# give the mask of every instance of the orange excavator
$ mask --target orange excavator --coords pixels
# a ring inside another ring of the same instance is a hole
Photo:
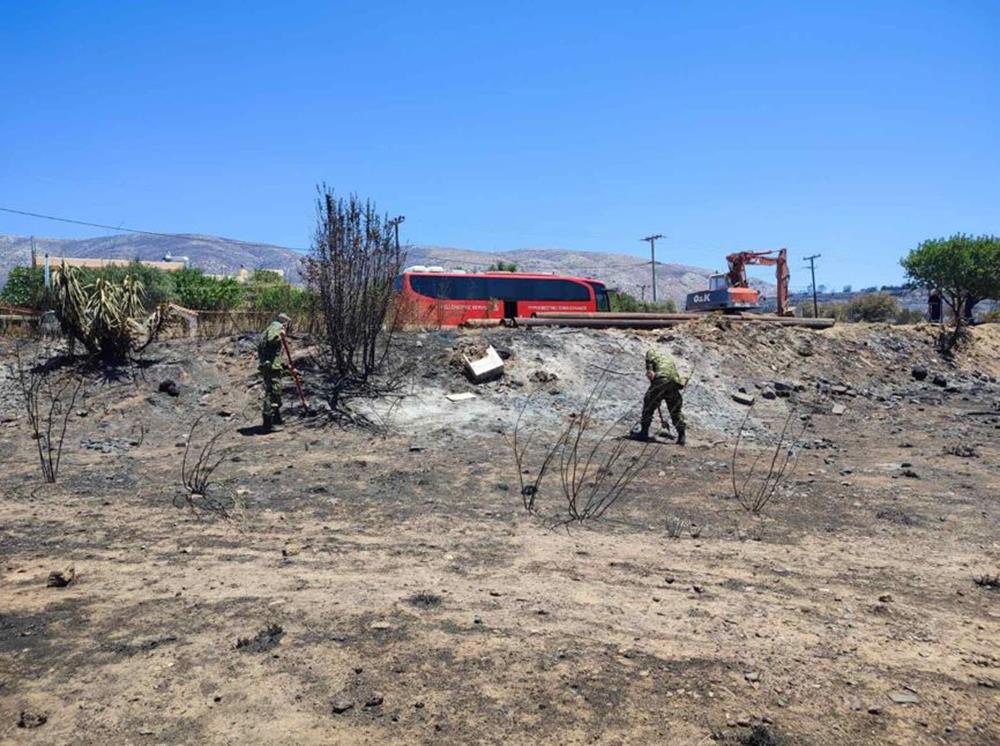
[[[737,252],[726,256],[729,272],[710,275],[708,290],[688,294],[686,301],[686,311],[721,311],[729,313],[759,309],[763,298],[759,291],[750,287],[746,273],[746,265],[763,265],[776,267],[777,283],[777,315],[782,316],[788,315],[788,285],[790,276],[788,268],[786,248],[757,252]]]

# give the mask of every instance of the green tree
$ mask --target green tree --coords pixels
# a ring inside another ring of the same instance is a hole
[[[10,305],[33,309],[41,309],[44,304],[45,294],[43,269],[19,266],[11,270],[0,296],[0,302]]]
[[[487,269],[487,271],[494,272],[517,272],[518,268],[517,264],[512,262],[506,262],[501,260],[490,265]]]
[[[932,239],[923,242],[900,261],[909,281],[915,286],[938,291],[943,301],[953,313],[955,324],[948,347],[953,346],[961,334],[966,311],[981,300],[1000,297],[1000,238],[990,235],[973,236],[959,233],[947,238]]]

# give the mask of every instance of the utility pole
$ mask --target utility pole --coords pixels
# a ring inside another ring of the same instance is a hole
[[[640,240],[649,242],[651,253],[652,287],[652,302],[656,303],[657,299],[656,284],[656,270],[655,247],[656,240],[663,238],[663,234],[656,234],[645,237]]]
[[[820,258],[819,254],[805,257],[805,260],[810,262],[810,267],[812,279],[812,290],[814,306],[814,318],[818,318],[818,309],[817,292],[815,276],[815,259]]]
[[[641,285],[640,288],[641,295],[641,299],[644,303],[645,297],[645,291],[648,286],[646,285]]]
[[[396,251],[399,252],[400,247],[399,234],[399,225],[405,220],[405,216],[400,215],[387,221],[388,225],[392,226],[394,230]]]

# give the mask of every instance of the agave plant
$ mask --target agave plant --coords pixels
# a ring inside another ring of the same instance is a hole
[[[158,309],[150,316],[145,307],[145,289],[141,279],[130,273],[117,282],[99,274],[88,283],[78,268],[68,267],[64,263],[52,272],[52,295],[55,309],[64,332],[104,363],[113,365],[123,363],[131,353],[141,350],[154,339],[162,322],[163,314]]]

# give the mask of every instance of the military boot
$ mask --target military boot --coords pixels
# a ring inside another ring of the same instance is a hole
[[[282,426],[284,423],[280,408],[274,411],[273,420],[273,424],[277,426]]]
[[[633,440],[644,442],[648,442],[652,440],[649,435],[649,429],[648,426],[644,428],[638,428],[631,431],[628,437]]]
[[[682,427],[677,427],[677,435],[676,444],[683,447],[686,443],[686,430]]]
[[[273,416],[263,416],[262,433],[269,433],[280,432],[284,429],[276,424]]]

